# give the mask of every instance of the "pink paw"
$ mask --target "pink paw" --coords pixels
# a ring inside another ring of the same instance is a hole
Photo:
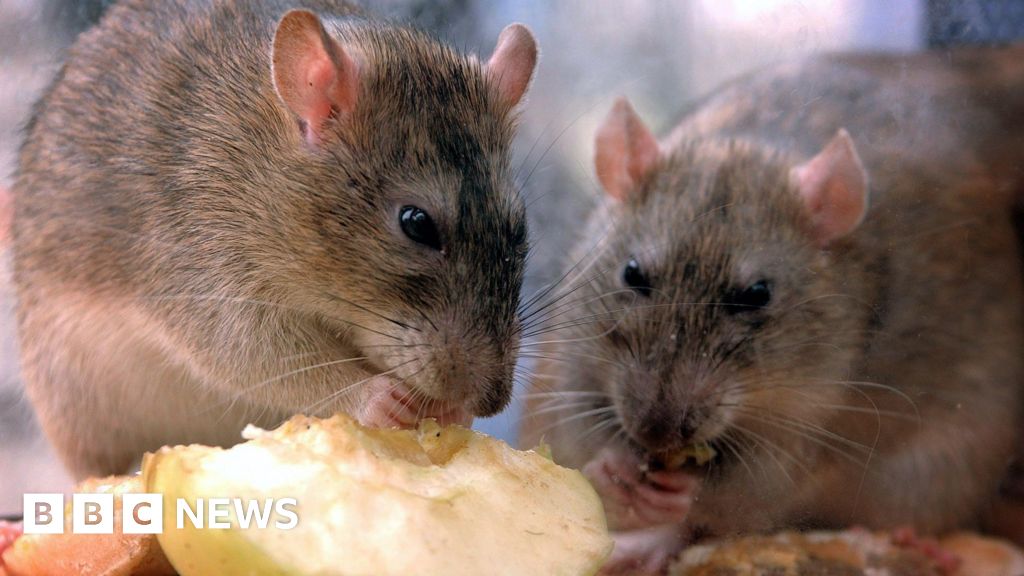
[[[365,401],[356,418],[362,425],[381,428],[414,428],[421,419],[434,418],[442,425],[459,424],[467,427],[472,425],[473,417],[464,407],[445,404],[424,398],[421,393],[417,393],[404,383],[386,376],[377,376],[365,384]]]
[[[639,459],[623,450],[603,449],[598,456],[584,467],[583,471],[602,499],[611,529],[617,530],[634,530],[666,525],[679,525],[685,520],[700,484],[699,480],[691,474],[675,471],[647,471]]]
[[[684,546],[683,537],[680,529],[675,526],[662,526],[660,527],[612,534],[616,545],[610,557],[600,572],[601,576],[624,576],[663,575]]]
[[[934,538],[918,536],[913,528],[909,526],[905,526],[893,530],[890,537],[893,544],[900,547],[915,550],[934,562],[941,574],[955,574],[963,560],[957,555],[942,548],[939,542]]]
[[[4,521],[0,521],[0,569],[3,564],[2,556],[5,550],[11,547],[16,539],[22,535],[22,524]]]

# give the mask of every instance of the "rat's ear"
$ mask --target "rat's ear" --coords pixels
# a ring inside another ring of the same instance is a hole
[[[292,10],[285,14],[279,23],[273,39],[272,68],[274,86],[282,102],[301,119],[307,142],[316,146],[322,140],[324,124],[332,115],[349,113],[355,108],[358,91],[359,77],[357,65],[340,44],[327,33],[318,16],[306,10]]]
[[[509,108],[515,107],[526,93],[536,65],[538,53],[536,42],[528,28],[522,24],[514,23],[505,27],[499,36],[495,50],[485,67],[487,80],[496,88],[501,103]]]
[[[845,129],[840,129],[823,150],[810,160],[791,169],[791,177],[811,217],[816,239],[821,247],[855,230],[866,214],[868,205],[868,186],[867,175],[852,140]]]
[[[598,130],[595,141],[595,167],[598,178],[608,195],[618,200],[623,200],[638,189],[640,183],[651,170],[660,158],[660,150],[656,139],[634,110],[626,98],[621,97],[615,103],[612,109]]]

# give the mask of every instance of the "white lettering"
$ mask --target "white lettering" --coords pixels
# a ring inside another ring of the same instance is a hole
[[[298,516],[297,511],[293,509],[297,506],[297,500],[293,498],[283,498],[275,501],[275,509],[278,515],[290,518],[286,523],[279,520],[275,523],[275,528],[283,530],[289,530],[295,528],[298,523]]]
[[[195,510],[192,509],[186,499],[178,499],[176,505],[176,525],[179,530],[185,528],[184,519],[184,515],[188,516],[193,526],[200,529],[204,527],[203,508],[204,502],[202,498],[197,498]]]
[[[208,501],[208,527],[212,529],[227,529],[231,527],[231,523],[227,520],[230,516],[230,508],[231,500],[227,498],[210,498]]]

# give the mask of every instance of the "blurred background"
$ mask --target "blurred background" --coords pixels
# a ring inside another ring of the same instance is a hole
[[[529,202],[534,246],[525,292],[527,297],[552,279],[597,193],[591,163],[593,133],[617,96],[626,94],[654,131],[664,133],[686,104],[734,76],[776,62],[825,51],[852,50],[910,51],[928,47],[938,50],[951,44],[1002,41],[1018,38],[1024,26],[1024,3],[1017,0],[701,0],[653,1],[631,0],[362,0],[371,11],[427,29],[456,45],[488,55],[502,26],[518,20],[532,27],[541,47],[540,67],[523,114],[516,154]],[[0,185],[9,184],[22,128],[34,101],[59,68],[63,50],[100,17],[110,1],[0,0]],[[20,515],[22,493],[66,490],[70,483],[36,428],[30,407],[24,401],[18,376],[12,293],[7,276],[8,254],[0,255],[0,515]],[[519,416],[518,404],[501,415],[478,423],[479,428],[512,441]]]

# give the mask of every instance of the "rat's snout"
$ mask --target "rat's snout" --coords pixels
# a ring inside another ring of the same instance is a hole
[[[634,385],[626,396],[623,414],[623,421],[627,432],[635,442],[650,452],[660,452],[681,449],[703,439],[701,433],[708,416],[707,411],[702,403],[688,397],[684,398],[669,392],[662,386],[648,386],[646,392],[643,385]]]
[[[691,408],[674,406],[666,404],[652,406],[647,410],[637,415],[633,424],[627,426],[627,430],[636,442],[651,452],[659,452],[677,449],[693,444],[696,440],[703,418],[699,413]]]
[[[515,343],[480,330],[469,329],[454,320],[439,326],[426,361],[427,370],[422,374],[421,387],[432,396],[449,403],[463,405],[475,416],[482,417],[494,415],[504,409],[511,400],[513,371],[515,362]]]

